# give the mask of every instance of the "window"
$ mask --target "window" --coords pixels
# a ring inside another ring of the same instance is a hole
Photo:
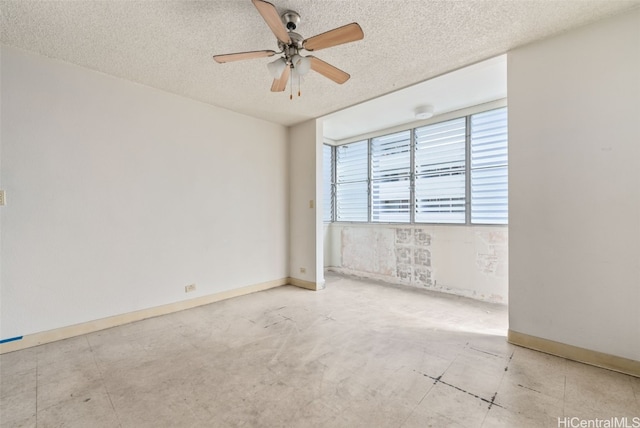
[[[360,221],[364,222],[368,221],[368,140],[358,142],[336,147],[336,221]]]
[[[471,222],[486,224],[508,224],[508,163],[507,108],[503,108],[477,114],[471,116],[471,191]]]
[[[333,147],[325,144],[323,146],[323,222],[331,222],[333,219],[333,174],[334,170]]]
[[[410,167],[411,155],[410,151],[411,145],[410,131],[405,131],[394,134],[375,138],[371,140],[371,201],[372,213],[371,222],[408,222],[410,218]]]
[[[507,108],[505,107],[339,146],[334,149],[335,177],[334,208],[335,221],[464,224],[508,224],[508,155]]]
[[[466,190],[465,167],[466,134],[465,117],[415,129],[415,222],[444,223],[466,223],[465,210]]]

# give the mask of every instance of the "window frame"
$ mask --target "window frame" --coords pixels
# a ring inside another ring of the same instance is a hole
[[[347,141],[332,145],[334,153],[333,159],[335,163],[337,159],[337,149],[341,146],[367,141],[368,153],[368,185],[367,189],[368,205],[367,220],[358,221],[338,220],[335,211],[331,222],[349,224],[408,225],[474,226],[508,227],[508,194],[506,207],[507,217],[506,223],[472,223],[471,180],[472,176],[471,159],[471,124],[472,116],[496,110],[505,109],[508,119],[508,106],[505,100],[489,103],[449,114],[444,114],[433,120],[422,121],[413,123],[409,126],[397,127],[370,134],[353,137]],[[464,222],[432,222],[416,221],[416,173],[415,168],[416,130],[423,127],[451,121],[456,119],[464,119],[465,149],[464,167],[462,170],[465,176]],[[373,180],[372,167],[372,142],[374,138],[379,138],[408,131],[410,135],[409,196],[409,221],[381,221],[372,219],[373,203],[373,197],[372,184]],[[337,212],[337,193],[334,188],[332,204]],[[338,166],[334,164],[332,169],[335,175]],[[508,151],[508,120],[507,122],[507,153]],[[337,180],[334,175],[334,186],[337,184]],[[506,168],[508,169],[508,156],[507,154]],[[505,183],[508,189],[508,175]]]

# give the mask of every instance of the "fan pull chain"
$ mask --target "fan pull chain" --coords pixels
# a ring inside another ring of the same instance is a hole
[[[294,99],[293,98],[293,72],[291,72],[290,75],[290,100]],[[291,66],[291,70],[293,71],[293,66]]]
[[[301,78],[299,74],[298,76],[298,97],[302,96],[301,95]]]

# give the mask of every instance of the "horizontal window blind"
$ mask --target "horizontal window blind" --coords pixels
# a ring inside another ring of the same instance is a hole
[[[346,145],[338,146],[336,150],[336,179],[337,183],[349,182],[354,181],[368,180],[368,140],[358,142]]]
[[[465,197],[466,180],[465,176],[466,130],[465,118],[460,118],[415,129],[415,222],[444,223],[465,223]]]
[[[372,180],[385,179],[391,179],[399,177],[407,177],[410,173],[410,130],[401,132],[381,137],[373,138],[371,144],[371,160]]]
[[[368,221],[368,144],[368,140],[358,142],[336,147],[336,221]]]
[[[404,178],[391,181],[381,180],[372,182],[372,221],[377,222],[410,222],[410,181],[408,176]]]
[[[368,221],[368,184],[366,180],[365,182],[336,183],[336,198],[337,202],[336,207],[337,221],[359,221],[364,222]]]
[[[508,150],[507,108],[500,108],[471,116],[471,134],[470,138],[471,162],[471,222],[486,224],[508,224]]]
[[[372,214],[371,221],[376,222],[410,222],[410,176],[411,154],[411,136],[410,131],[403,131],[394,134],[373,138],[371,142],[371,204]]]

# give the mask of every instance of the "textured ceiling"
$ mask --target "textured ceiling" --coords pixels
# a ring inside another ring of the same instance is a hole
[[[273,0],[279,11],[296,10],[303,17],[297,31],[306,38],[351,22],[358,22],[364,30],[364,40],[319,51],[316,56],[350,73],[353,78],[341,86],[315,73],[309,73],[302,84],[302,96],[290,102],[288,93],[270,93],[271,80],[266,65],[273,57],[223,64],[214,63],[211,55],[265,49],[277,50],[276,40],[250,0],[168,1],[10,1],[0,0],[2,43],[48,56],[214,105],[286,125],[321,116],[470,64],[504,53],[510,49],[638,6],[640,1],[555,1],[551,0],[513,1],[323,0]]]

